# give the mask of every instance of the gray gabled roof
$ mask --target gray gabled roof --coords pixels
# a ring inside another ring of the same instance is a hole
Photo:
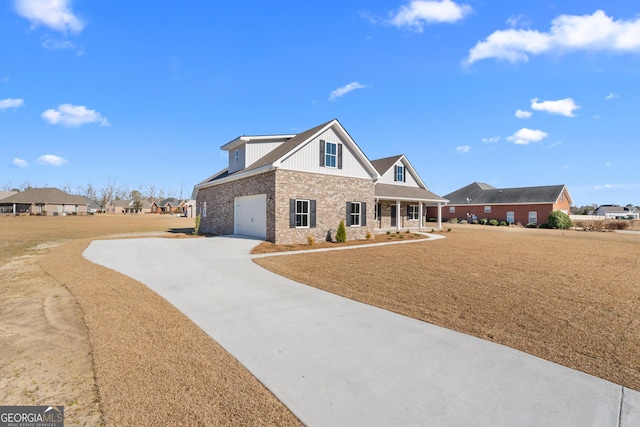
[[[405,200],[425,202],[440,202],[444,203],[448,200],[422,188],[399,185],[377,183],[375,186],[375,195],[377,199],[386,200]]]
[[[1,200],[1,204],[43,204],[88,205],[87,201],[81,196],[68,194],[56,188],[31,188],[13,195]]]
[[[385,174],[399,159],[403,157],[403,155],[398,155],[380,159],[371,161],[371,162],[381,176]]]
[[[555,203],[565,187],[564,185],[537,186],[533,187],[505,188],[499,189],[484,183],[475,182],[444,196],[452,205],[469,204],[473,205],[484,204],[488,205],[495,204],[521,204],[544,203]]]
[[[286,141],[246,168],[238,172],[243,172],[248,171],[272,164],[288,153],[296,148],[310,137],[335,120],[335,119],[329,121],[301,133]]]

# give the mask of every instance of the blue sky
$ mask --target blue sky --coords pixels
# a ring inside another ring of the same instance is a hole
[[[218,147],[240,135],[297,133],[337,117],[370,160],[405,153],[430,189],[441,196],[475,181],[506,187],[566,184],[577,206],[595,203],[640,204],[638,109],[640,102],[640,5],[629,1],[395,1],[218,2],[195,0],[140,2],[113,0],[10,0],[0,6],[0,183],[1,187],[52,186],[79,189],[89,184],[98,189],[111,182],[132,190],[153,187],[170,195],[189,197],[193,185],[225,167],[227,161]]]

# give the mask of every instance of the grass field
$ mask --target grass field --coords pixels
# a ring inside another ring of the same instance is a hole
[[[515,348],[551,361],[591,374],[640,391],[640,235],[605,232],[587,232],[466,225],[451,225],[451,232],[444,232],[447,238],[435,241],[341,251],[256,259],[256,263],[286,277],[359,301]]]
[[[84,260],[82,253],[92,239],[146,237],[190,238],[191,219],[168,216],[134,215],[100,215],[83,217],[0,217],[0,307],[3,344],[0,348],[0,404],[64,404],[68,425],[299,425],[299,421],[238,362],[171,305],[137,281]],[[332,252],[257,259],[257,263],[285,276],[347,297],[499,343],[501,343],[640,391],[640,235],[461,225],[452,225],[446,239]],[[266,244],[265,252],[283,249]]]
[[[299,421],[233,357],[171,305],[141,283],[85,260],[81,254],[93,238],[164,237],[187,238],[194,220],[169,216],[135,215],[97,215],[84,217],[0,217],[1,248],[0,303],[2,343],[0,347],[0,405],[65,405],[65,425],[101,425],[126,426],[161,425],[254,425],[258,426],[299,425]]]

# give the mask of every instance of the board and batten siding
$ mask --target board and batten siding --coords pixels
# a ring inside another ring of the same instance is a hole
[[[378,182],[383,184],[400,185],[411,187],[420,187],[420,186],[403,162],[399,161],[388,169]],[[394,181],[395,167],[397,165],[405,167],[406,181],[402,182]]]
[[[344,142],[332,129],[328,129],[295,152],[290,156],[282,161],[281,168],[296,171],[325,174],[339,176],[344,176],[357,178],[370,179],[371,177],[363,165],[350,149],[349,145]],[[319,158],[320,154],[320,140],[325,141],[342,144],[342,168],[332,168],[320,166]]]
[[[249,166],[282,144],[285,141],[279,141],[259,142],[251,141],[246,144],[246,166]]]
[[[229,168],[229,173],[233,173],[243,169],[247,166],[245,165],[246,161],[246,143],[234,149],[228,151],[228,159],[229,163],[228,170]],[[239,152],[239,160],[237,164],[235,162],[235,153],[237,149]]]

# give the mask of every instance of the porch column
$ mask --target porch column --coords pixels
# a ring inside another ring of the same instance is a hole
[[[13,203],[13,215],[17,214],[16,213],[16,203]]]
[[[401,212],[401,203],[400,201],[396,201],[396,230],[399,231],[401,227],[400,228]]]
[[[441,212],[442,208],[442,203],[440,202],[438,202],[438,212],[437,217],[438,229],[442,229],[442,216]]]
[[[419,229],[422,230],[423,226],[423,204],[421,201],[419,204]]]

